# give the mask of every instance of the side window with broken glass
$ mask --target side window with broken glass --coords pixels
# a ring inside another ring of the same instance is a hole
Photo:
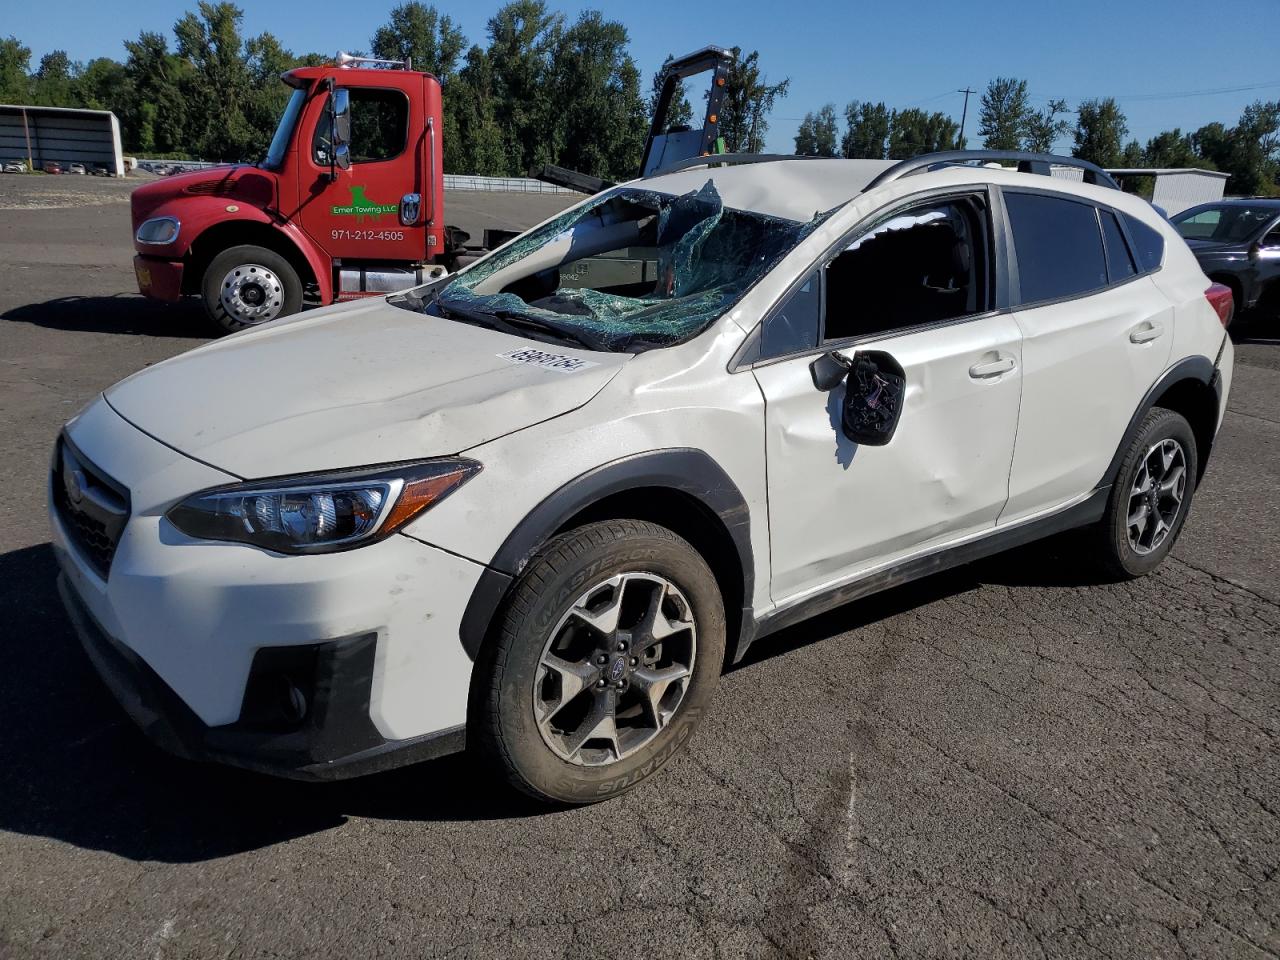
[[[940,200],[893,213],[856,236],[825,268],[823,280],[825,299],[823,340],[832,341],[866,337],[895,330],[955,320],[985,312],[990,306],[987,206],[978,195]]]
[[[514,241],[510,246],[462,273],[419,308],[436,315],[540,339],[567,342],[597,350],[636,352],[684,342],[701,332],[728,310],[826,217],[822,214],[805,223],[725,207],[711,179],[700,190],[680,196],[627,188],[611,190]],[[398,305],[414,308],[413,298],[403,298]]]

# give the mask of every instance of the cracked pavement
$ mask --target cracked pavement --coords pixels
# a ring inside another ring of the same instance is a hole
[[[756,644],[746,664],[725,675],[704,728],[659,777],[615,803],[550,813],[494,790],[457,757],[348,783],[308,786],[171,760],[148,745],[115,707],[81,655],[56,599],[45,527],[43,477],[56,429],[98,390],[133,370],[196,344],[204,333],[192,311],[161,309],[132,298],[126,207],[109,202],[78,208],[0,213],[0,260],[13,265],[0,283],[0,477],[9,493],[0,504],[0,957],[605,957],[661,954],[688,957],[1280,958],[1280,497],[1280,334],[1254,328],[1239,345],[1231,408],[1190,522],[1170,562],[1132,584],[1097,584],[1075,557],[1071,537],[1034,545],[865,600]],[[477,217],[541,219],[526,198],[467,196]]]

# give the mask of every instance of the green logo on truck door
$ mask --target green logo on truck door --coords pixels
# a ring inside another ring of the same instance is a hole
[[[331,214],[337,216],[355,216],[358,223],[363,221],[367,216],[377,220],[384,214],[393,214],[398,212],[398,204],[381,204],[368,199],[365,195],[366,186],[350,186],[351,200],[350,205],[340,206],[336,205],[331,207]]]

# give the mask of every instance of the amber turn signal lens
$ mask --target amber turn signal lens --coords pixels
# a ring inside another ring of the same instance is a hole
[[[383,523],[382,533],[392,533],[436,503],[475,473],[478,467],[461,465],[446,473],[407,481],[399,497]]]

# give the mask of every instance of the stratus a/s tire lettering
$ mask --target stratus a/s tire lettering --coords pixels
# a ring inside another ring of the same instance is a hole
[[[724,659],[725,631],[723,607],[716,580],[704,560],[686,542],[667,529],[641,521],[617,520],[586,525],[551,541],[528,565],[511,595],[497,633],[481,654],[471,710],[481,747],[517,788],[540,799],[572,803],[600,800],[631,789],[663,766],[692,734],[712,695]]]

